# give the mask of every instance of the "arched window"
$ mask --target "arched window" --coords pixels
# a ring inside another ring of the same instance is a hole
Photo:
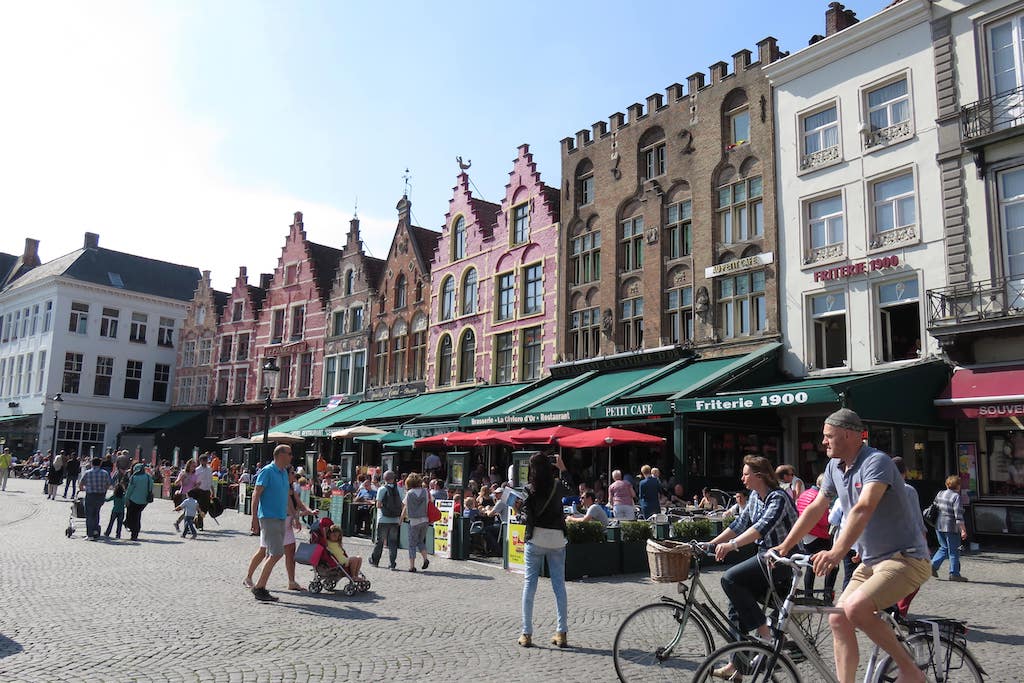
[[[585,159],[577,165],[575,176],[576,196],[576,206],[585,206],[591,204],[594,200],[594,169],[593,164],[589,159]]]
[[[459,383],[463,383],[472,382],[475,378],[475,353],[476,349],[475,342],[475,333],[471,330],[466,330],[463,334],[460,340],[459,365],[458,368],[458,379]]]
[[[377,327],[374,336],[375,340],[374,353],[374,378],[377,386],[381,386],[385,385],[387,380],[388,362],[389,330],[386,325],[382,324]]]
[[[448,386],[451,382],[452,356],[452,341],[450,336],[445,334],[440,341],[437,362],[437,386]]]
[[[659,127],[655,126],[644,133],[639,142],[640,168],[644,179],[653,179],[666,173],[666,148],[664,131]]]
[[[408,332],[408,328],[404,320],[399,319],[394,324],[392,330],[392,341],[391,378],[392,383],[406,382],[407,377],[407,354],[409,341]]]
[[[476,313],[478,304],[478,290],[477,271],[471,268],[464,277],[461,295],[461,315],[468,315]]]
[[[466,254],[466,223],[464,217],[459,216],[453,225],[452,236],[452,260],[459,260],[465,258]]]
[[[439,311],[439,316],[440,320],[444,321],[452,319],[454,312],[455,297],[454,286],[454,278],[449,276],[444,279],[441,290],[441,297]]]
[[[344,291],[346,296],[353,294],[354,287],[355,275],[353,269],[348,269],[345,274],[345,287]]]
[[[412,322],[412,336],[411,343],[412,365],[411,369],[410,380],[416,381],[425,379],[425,374],[427,347],[427,317],[421,313],[417,313]]]
[[[395,308],[400,309],[405,307],[407,303],[407,289],[406,278],[404,274],[400,274],[396,280],[395,285]]]

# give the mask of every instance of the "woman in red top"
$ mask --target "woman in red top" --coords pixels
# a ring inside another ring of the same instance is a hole
[[[811,530],[809,534],[804,537],[802,543],[806,552],[810,554],[830,550],[832,546],[832,539],[829,533],[828,513],[826,511]],[[805,509],[818,495],[822,481],[824,475],[819,475],[815,485],[803,491],[796,499],[796,506],[798,514],[802,515]],[[830,603],[834,597],[834,587],[837,579],[838,567],[836,567],[825,576],[825,597]],[[815,579],[815,573],[808,571],[804,577],[804,595],[812,598]]]

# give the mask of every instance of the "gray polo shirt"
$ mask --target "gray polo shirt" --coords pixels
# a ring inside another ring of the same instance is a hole
[[[886,484],[887,489],[857,542],[863,563],[870,566],[899,553],[911,558],[926,559],[930,556],[924,540],[918,528],[916,519],[921,513],[912,504],[896,467],[889,455],[863,444],[852,466],[847,469],[838,458],[831,459],[825,470],[822,491],[831,501],[838,497],[844,511],[849,512],[858,501],[863,485],[879,482]]]

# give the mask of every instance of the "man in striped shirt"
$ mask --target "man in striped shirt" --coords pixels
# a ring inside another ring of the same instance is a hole
[[[105,501],[106,494],[112,483],[111,477],[101,466],[102,461],[99,457],[95,457],[91,461],[92,467],[82,475],[81,488],[85,493],[84,503],[86,515],[86,531],[89,538],[95,540],[100,537],[100,511]]]

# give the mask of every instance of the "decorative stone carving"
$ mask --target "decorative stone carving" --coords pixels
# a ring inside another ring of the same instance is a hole
[[[633,297],[639,296],[641,292],[640,286],[639,282],[632,282],[628,289],[628,296]]]
[[[914,241],[918,238],[917,226],[907,226],[907,227],[894,230],[890,230],[879,234],[875,234],[869,244],[869,248],[874,249],[888,248],[902,243]]]
[[[827,164],[840,159],[840,147],[837,145],[808,154],[802,156],[800,164],[801,170],[806,170]]]
[[[650,226],[645,232],[646,242],[653,245],[658,242],[659,234],[659,226]]]
[[[601,326],[602,332],[607,338],[611,338],[613,330],[614,316],[612,309],[606,308],[603,313],[602,317]]]
[[[888,127],[869,132],[866,136],[865,145],[867,149],[890,144],[910,137],[912,132],[909,120]]]
[[[702,317],[706,315],[709,309],[710,302],[709,293],[706,287],[702,286],[697,291],[694,309],[696,313]]]
[[[678,133],[678,137],[686,142],[680,152],[681,155],[688,155],[695,151],[693,144],[693,135],[691,131],[684,129]]]
[[[841,243],[829,245],[822,247],[810,249],[804,261],[805,264],[811,264],[826,261],[845,256],[845,244]]]

